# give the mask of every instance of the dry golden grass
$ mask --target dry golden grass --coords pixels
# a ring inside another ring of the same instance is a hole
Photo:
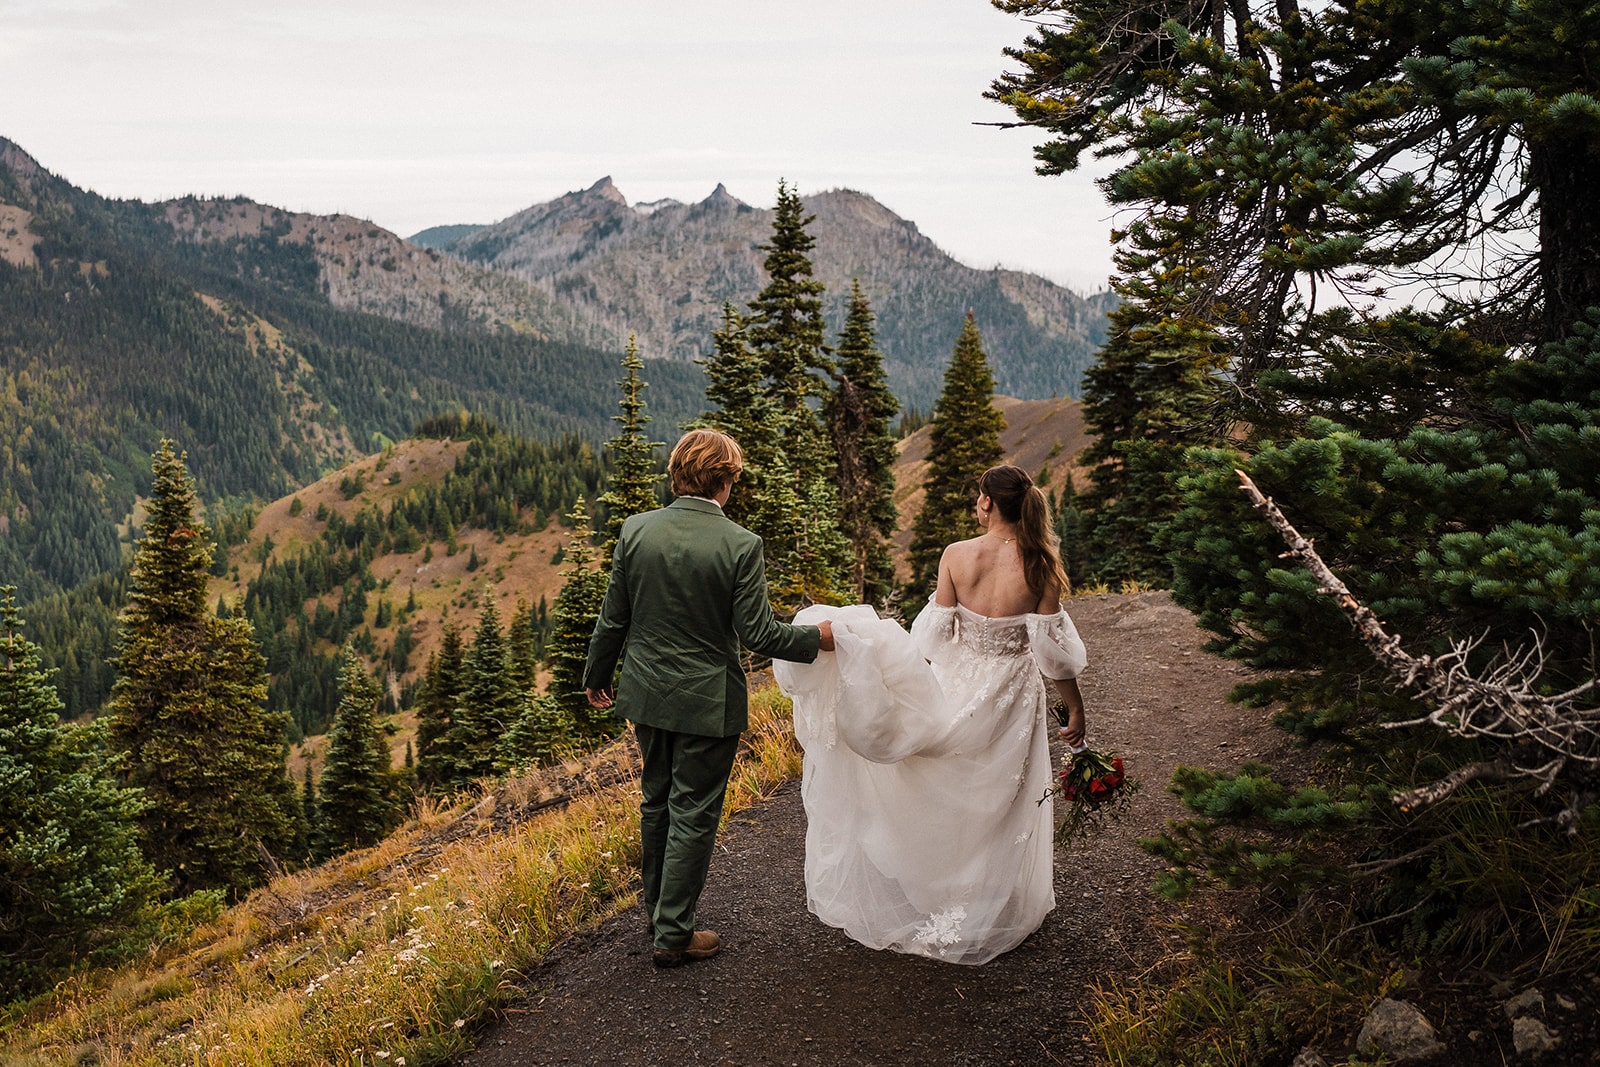
[[[408,824],[380,845],[274,881],[187,939],[122,968],[85,973],[1,1021],[0,1064],[361,1064],[416,1065],[440,1062],[469,1048],[476,1026],[517,991],[519,977],[564,936],[634,904],[638,855],[636,756],[625,739],[582,762],[505,783],[449,806],[424,801]],[[750,806],[799,773],[801,755],[792,735],[788,702],[772,687],[753,694],[752,723],[728,792],[728,816]],[[576,797],[568,806],[519,820],[518,812],[544,803],[558,790]]]

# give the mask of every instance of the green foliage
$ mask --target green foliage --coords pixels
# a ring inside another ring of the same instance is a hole
[[[148,856],[156,866],[170,870],[179,893],[205,887],[242,891],[261,880],[260,849],[279,853],[292,837],[294,790],[285,773],[287,715],[265,711],[265,663],[246,620],[215,618],[205,604],[206,573],[213,551],[207,528],[197,517],[197,497],[182,458],[164,440],[153,461],[153,484],[145,535],[136,548],[110,707],[112,742],[125,755],[125,781],[142,789],[148,804],[140,819]]]
[[[619,404],[623,414],[613,417],[620,425],[619,434],[608,442],[613,470],[608,489],[597,501],[606,509],[605,538],[602,547],[602,558],[608,566],[624,522],[631,516],[660,506],[658,491],[659,478],[653,452],[662,442],[651,441],[643,428],[652,420],[645,413],[643,394],[646,384],[638,377],[643,365],[631,334],[623,364],[626,374],[618,385],[622,392]]]
[[[830,393],[822,374],[835,372],[825,342],[821,282],[815,280],[809,255],[814,246],[800,197],[780,181],[771,240],[765,246],[768,283],[750,304],[750,315],[743,321],[725,306],[723,328],[715,333],[716,352],[707,366],[707,395],[722,411],[705,415],[704,422],[732,434],[746,453],[747,478],[735,490],[730,516],[764,538],[769,585],[777,608],[787,612],[811,602],[837,602],[849,566],[850,548],[840,530],[840,508],[831,443],[813,401]]]
[[[932,423],[924,502],[914,523],[910,551],[911,581],[907,607],[913,616],[935,589],[940,557],[946,545],[978,534],[974,512],[979,476],[1002,459],[999,437],[1005,419],[993,405],[994,383],[974,317],[969,314],[958,339]]]
[[[320,808],[324,846],[318,852],[327,855],[377,843],[398,824],[401,813],[387,739],[377,722],[376,711],[382,688],[366,669],[355,650],[347,644],[341,656],[340,702],[328,743],[327,755],[320,779]]]
[[[1179,766],[1170,787],[1200,819],[1173,821],[1162,835],[1141,842],[1147,850],[1170,864],[1156,885],[1166,896],[1183,897],[1196,887],[1201,872],[1232,888],[1253,887],[1282,902],[1290,902],[1310,888],[1331,886],[1346,879],[1339,850],[1329,840],[1339,831],[1372,820],[1375,805],[1387,798],[1381,790],[1347,786],[1334,795],[1316,785],[1292,789],[1274,779],[1265,765],[1247,764],[1236,774],[1221,774],[1194,767]],[[1217,832],[1219,823],[1229,826],[1228,832]]]
[[[464,658],[461,685],[451,717],[448,735],[448,748],[455,758],[455,766],[449,770],[449,781],[458,788],[480,778],[492,777],[496,769],[496,748],[499,738],[517,718],[520,700],[511,670],[511,662],[494,596],[484,595],[478,627]]]
[[[888,542],[896,531],[898,516],[894,501],[894,465],[897,455],[891,421],[899,411],[899,402],[890,391],[876,342],[873,312],[858,282],[853,280],[847,321],[839,342],[837,385],[824,404],[823,413],[833,443],[841,529],[853,549],[854,565],[849,582],[853,602],[881,605],[895,592],[894,565]]]
[[[23,620],[14,600],[14,587],[0,587],[0,809],[6,813],[0,824],[0,1004],[47,986],[73,964],[106,955],[147,923],[161,887],[161,878],[140,854],[135,823],[145,803],[137,791],[118,787],[106,751],[103,723],[80,728],[57,721],[61,705],[40,662],[37,648],[22,635]]]
[[[1158,318],[1142,305],[1131,301],[1112,314],[1113,331],[1096,364],[1085,374],[1084,421],[1095,436],[1079,461],[1090,467],[1090,487],[1079,503],[1085,515],[1080,546],[1088,579],[1109,584],[1128,581],[1159,587],[1171,584],[1171,569],[1156,536],[1180,506],[1174,475],[1183,468],[1183,450],[1212,439],[1218,386],[1215,376],[1222,362],[1214,333],[1198,323]]]
[[[465,680],[465,650],[459,630],[451,620],[443,623],[439,650],[431,656],[415,707],[417,718],[417,781],[420,788],[433,791],[446,791],[457,786],[456,768],[462,762],[456,748],[451,726]]]
[[[561,573],[565,581],[552,609],[552,629],[546,648],[546,664],[550,672],[546,694],[570,725],[561,727],[581,741],[590,742],[615,736],[621,724],[609,711],[590,708],[582,682],[590,642],[605,595],[609,572],[599,569],[585,502],[580,498],[575,502],[570,516],[574,529],[566,557],[568,565]],[[553,714],[536,702],[531,709],[548,718]],[[540,743],[547,747],[556,743],[557,738]]]

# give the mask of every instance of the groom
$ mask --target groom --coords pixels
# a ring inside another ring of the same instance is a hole
[[[596,709],[613,707],[634,725],[643,757],[641,814],[643,897],[654,937],[654,964],[668,968],[713,957],[721,946],[715,932],[695,929],[696,904],[704,885],[739,736],[748,724],[746,679],[739,657],[739,644],[771,658],[810,662],[833,647],[831,626],[793,626],[776,621],[769,603],[761,539],[725,517],[721,511],[742,469],[742,452],[731,436],[700,428],[684,435],[671,452],[668,472],[675,500],[667,507],[629,517],[622,528],[601,613],[591,639],[584,677],[588,700]],[[611,682],[620,656],[623,663],[615,694]]]

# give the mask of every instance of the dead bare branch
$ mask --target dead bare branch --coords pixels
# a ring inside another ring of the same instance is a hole
[[[1469,662],[1482,638],[1455,641],[1451,650],[1436,657],[1409,655],[1399,637],[1389,634],[1372,611],[1360,603],[1314,549],[1245,472],[1236,470],[1243,491],[1289,546],[1287,555],[1296,559],[1318,580],[1318,592],[1334,599],[1373,656],[1397,680],[1433,706],[1428,714],[1407,721],[1384,724],[1391,729],[1429,724],[1457,735],[1503,742],[1509,750],[1497,758],[1464,766],[1435,782],[1397,794],[1393,799],[1403,811],[1436,803],[1469,782],[1526,779],[1537,783],[1536,793],[1542,795],[1574,764],[1589,771],[1600,767],[1600,706],[1579,702],[1597,689],[1600,679],[1592,679],[1553,696],[1540,692],[1539,681],[1546,659],[1542,636],[1535,632],[1529,645],[1510,652],[1476,673]],[[1575,833],[1579,806],[1589,794],[1578,789],[1554,822]]]

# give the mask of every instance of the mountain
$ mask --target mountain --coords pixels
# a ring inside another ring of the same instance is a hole
[[[447,240],[451,227],[436,227],[414,237],[469,261],[524,278],[563,302],[616,345],[635,332],[645,353],[684,360],[706,356],[725,300],[742,309],[766,282],[761,246],[770,236],[772,212],[742,203],[721,185],[695,205],[666,200],[632,206],[608,176],[586,189],[535,205],[487,227],[462,227],[462,235]],[[861,192],[836,190],[807,196],[816,277],[827,285],[826,312],[835,332],[843,323],[851,279],[859,279],[878,316],[879,338],[892,386],[904,403],[927,409],[936,397],[964,315],[974,310],[1002,393],[1033,398],[1074,394],[1105,335],[1106,313],[1116,302],[1109,292],[1086,298],[1030,273],[969,268],[944,253],[912,223]]]
[[[150,455],[163,435],[185,450],[203,498],[215,502],[272,499],[409,433],[432,415],[468,410],[491,419],[508,431],[551,439],[576,433],[596,442],[612,433],[619,356],[576,342],[584,330],[545,294],[519,280],[405,243],[393,234],[358,219],[296,215],[244,200],[147,203],[102,198],[50,173],[16,144],[0,137],[0,583],[18,583],[24,602],[118,568],[126,555],[136,497],[148,482]],[[703,408],[703,379],[696,366],[652,360],[648,401],[661,429]]]

